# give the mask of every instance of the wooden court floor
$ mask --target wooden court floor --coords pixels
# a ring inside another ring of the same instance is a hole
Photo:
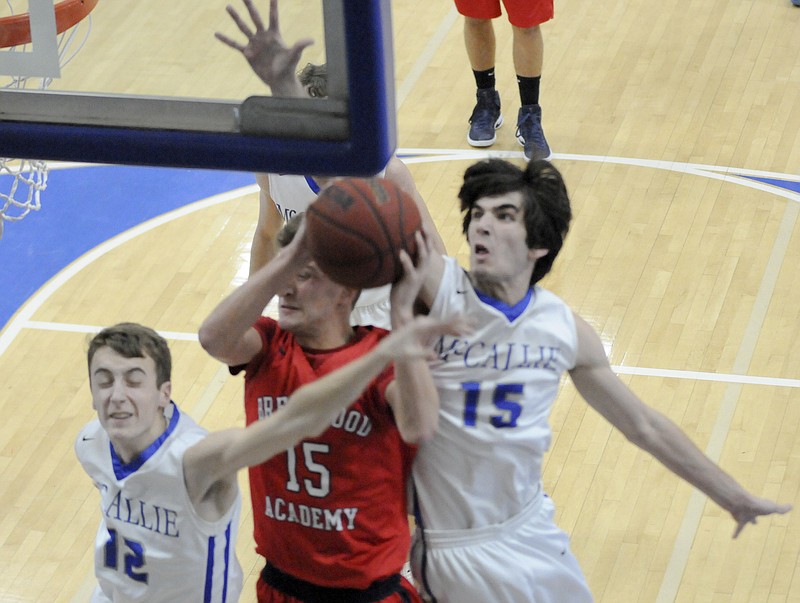
[[[599,330],[613,366],[636,393],[680,425],[697,444],[753,493],[785,502],[800,504],[800,223],[800,11],[787,0],[729,0],[589,3],[566,0],[557,3],[555,20],[545,26],[545,65],[541,91],[545,131],[570,190],[575,216],[565,247],[545,283]],[[209,202],[204,200],[112,239],[68,265],[17,310],[0,335],[0,602],[87,601],[93,585],[91,548],[97,523],[96,493],[75,459],[71,444],[80,427],[93,417],[84,357],[88,332],[126,319],[147,324],[166,334],[174,351],[173,398],[210,430],[244,423],[241,383],[202,351],[194,336],[203,318],[243,277],[258,209],[254,185]],[[586,405],[566,380],[552,414],[553,441],[543,479],[598,603],[800,602],[800,511],[761,520],[733,541],[733,519],[628,442]],[[513,133],[518,100],[511,61],[510,28],[503,19],[497,21],[497,74],[506,120],[492,149],[478,153],[466,144],[467,120],[475,97],[461,35],[461,21],[447,1],[396,0],[393,4],[400,153],[409,166],[452,255],[466,259],[455,197],[464,168],[487,153],[523,162]],[[96,7],[89,43],[64,71],[63,86],[110,84],[133,93],[168,85],[174,94],[194,94],[199,85],[213,96],[256,87],[243,63],[240,72],[219,71],[213,31],[229,27],[222,2],[164,2],[137,0],[135,8],[105,0]],[[254,601],[254,583],[261,565],[253,550],[246,478],[240,475],[245,501],[238,552],[246,573],[244,601]],[[147,65],[138,49],[158,27],[169,31],[174,46],[160,48],[161,61],[183,73],[182,80]],[[79,200],[61,198],[52,185],[42,203],[79,203],[84,212],[116,191],[100,187]],[[287,39],[304,34],[299,5],[284,0]],[[186,70],[181,63],[201,51],[209,53],[202,69]],[[111,68],[102,60],[113,52],[129,53],[130,64]],[[13,292],[16,279],[0,285]]]

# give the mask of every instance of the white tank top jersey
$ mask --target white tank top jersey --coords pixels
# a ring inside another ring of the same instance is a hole
[[[500,523],[514,516],[539,494],[543,455],[550,446],[551,434],[548,418],[564,372],[574,367],[577,345],[577,334],[572,312],[562,300],[552,293],[537,286],[514,309],[520,314],[512,319],[496,300],[481,300],[465,272],[453,258],[446,257],[444,274],[430,312],[432,316],[462,315],[471,318],[475,330],[463,337],[442,336],[433,341],[437,359],[430,366],[440,397],[441,408],[437,433],[420,446],[414,465],[414,481],[421,512],[422,526],[427,529],[471,529]]]
[[[270,173],[268,177],[271,197],[276,207],[285,221],[300,213],[304,213],[320,192],[320,188],[313,178],[308,176]],[[378,326],[384,328],[390,328],[389,305],[389,297],[391,285],[381,287],[362,290],[356,302],[351,319],[352,324]],[[377,176],[383,177],[386,170],[382,170]]]
[[[208,433],[172,403],[165,410],[168,422],[168,429],[133,462],[126,465],[115,453],[106,432],[96,419],[82,429],[74,445],[78,459],[100,492],[101,520],[95,540],[95,572],[99,585],[92,598],[92,602],[139,602],[158,603],[238,601],[242,588],[242,571],[234,551],[240,517],[241,495],[222,519],[212,523],[203,519],[194,511],[184,484],[182,460],[186,450]]]

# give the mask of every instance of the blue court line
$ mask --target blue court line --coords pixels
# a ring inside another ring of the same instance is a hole
[[[741,177],[760,182],[795,192],[800,193],[800,181],[794,181],[772,178],[751,176],[749,175],[741,175]]]
[[[109,239],[143,222],[202,199],[256,183],[251,173],[210,170],[102,165],[53,170],[49,173],[47,189],[41,195],[42,210],[30,213],[20,222],[6,222],[0,245],[0,330],[4,327],[16,311],[46,282],[82,255]],[[7,191],[10,187],[9,176],[0,177],[0,187]]]

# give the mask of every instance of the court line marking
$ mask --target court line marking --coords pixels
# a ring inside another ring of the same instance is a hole
[[[671,369],[664,369],[648,367],[633,367],[618,365],[612,365],[612,369],[618,374],[624,375],[706,381],[752,385],[780,387],[800,388],[800,379],[794,379],[760,376],[752,376],[744,374],[728,374]],[[99,332],[103,327],[99,326],[30,320],[21,325],[23,329],[55,331],[93,334]],[[196,333],[157,330],[159,334],[166,339],[180,341],[199,341]]]
[[[448,34],[457,20],[458,14],[453,5],[440,23],[435,32],[415,62],[408,74],[403,80],[397,91],[396,98],[396,112],[399,112],[400,107],[404,102],[417,83],[422,74],[426,71],[432,59],[438,52],[444,39]]]
[[[29,322],[34,313],[63,285],[83,269],[111,251],[137,237],[161,225],[190,214],[244,195],[258,192],[257,184],[236,189],[195,202],[146,221],[106,241],[80,257],[53,277],[30,298],[23,305],[8,323],[0,335],[0,357],[4,354],[25,324]]]
[[[733,367],[736,373],[746,372],[754,356],[756,345],[776,287],[779,275],[800,211],[798,204],[787,204],[754,301],[753,306]],[[693,487],[661,584],[656,603],[670,603],[676,600],[707,499],[706,495]],[[705,452],[715,463],[719,462],[741,394],[742,384],[736,383],[727,386],[720,404]]]

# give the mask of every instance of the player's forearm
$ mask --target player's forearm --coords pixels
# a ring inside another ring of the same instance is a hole
[[[273,260],[254,274],[244,283],[218,304],[201,325],[199,332],[200,344],[214,357],[225,357],[229,352],[228,347],[237,343],[245,332],[251,327],[261,315],[264,308],[297,269],[293,260],[288,254],[278,253]]]
[[[263,267],[273,260],[277,253],[276,245],[273,238],[268,238],[256,235],[251,244],[251,249],[249,269],[249,276],[251,277]]]
[[[237,469],[262,463],[278,452],[293,446],[301,439],[315,436],[328,428],[336,416],[356,400],[375,377],[379,375],[392,358],[386,349],[379,346],[369,353],[326,375],[299,388],[293,393],[284,407],[277,413],[248,427],[244,438],[228,447],[226,464]]]
[[[654,415],[651,419],[652,429],[648,431],[647,436],[636,442],[638,446],[650,453],[671,471],[706,494],[722,508],[732,512],[748,494],[739,483],[706,456],[686,435],[679,427],[666,417],[653,411]]]
[[[399,397],[399,402],[393,406],[396,421],[401,435],[406,442],[417,443],[428,439],[433,436],[438,426],[439,406],[439,399],[437,391],[430,373],[427,360],[423,359],[395,362],[395,380]]]

